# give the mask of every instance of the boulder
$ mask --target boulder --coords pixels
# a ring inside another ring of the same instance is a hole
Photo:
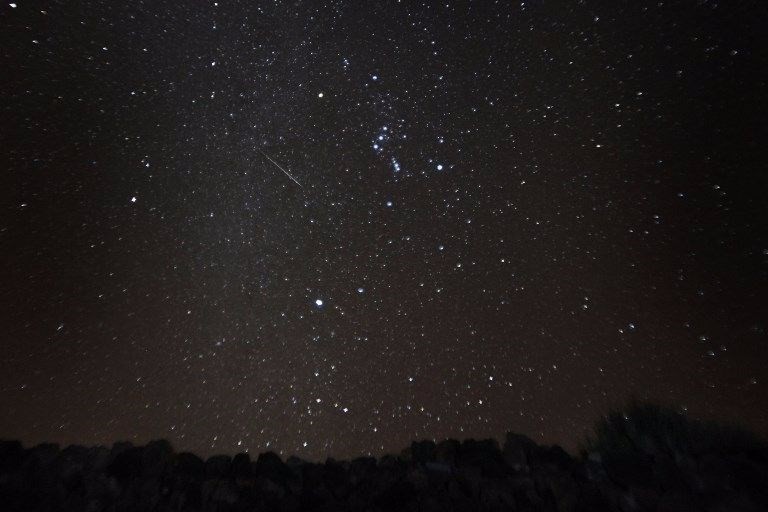
[[[529,463],[529,454],[537,449],[537,445],[529,438],[523,435],[507,432],[503,449],[503,457],[506,464],[515,471],[520,472],[527,472]]]
[[[225,479],[217,482],[210,498],[211,501],[218,505],[222,504],[231,505],[235,504],[239,498],[239,494],[237,486],[232,481]]]
[[[142,466],[142,472],[145,477],[157,477],[167,472],[170,468],[172,464],[174,454],[173,449],[169,441],[162,439],[149,442],[142,450],[141,464]]]
[[[435,460],[436,450],[436,446],[434,442],[427,440],[420,441],[412,442],[411,447],[405,451],[409,452],[410,458],[413,462],[421,464],[427,463]]]
[[[268,479],[276,483],[283,485],[292,475],[292,471],[282,460],[278,455],[273,452],[266,452],[259,455],[255,464],[255,470],[257,475]]]
[[[663,494],[659,499],[656,508],[656,512],[691,512],[700,511],[701,507],[696,502],[695,498],[688,493],[677,490],[671,490]]]
[[[142,463],[142,452],[141,448],[131,446],[130,447],[124,446],[117,453],[107,467],[107,475],[115,477],[120,480],[124,480],[137,477],[141,475]],[[113,448],[113,454],[116,452]]]
[[[25,460],[25,464],[40,468],[49,466],[54,460],[58,456],[60,448],[58,444],[52,443],[41,443],[27,450]]]
[[[233,458],[231,468],[231,474],[234,479],[250,479],[253,475],[253,468],[249,454],[245,453],[239,453]]]
[[[230,456],[226,455],[216,455],[208,458],[205,463],[205,479],[220,479],[228,477],[229,475],[232,460]]]
[[[467,439],[461,444],[457,460],[457,467],[466,467],[479,468],[484,476],[489,477],[496,478],[505,476],[508,470],[501,453],[497,442],[493,439],[489,439],[477,441],[473,439]]]
[[[406,479],[413,488],[417,491],[423,491],[428,487],[429,481],[428,477],[426,473],[422,468],[418,467],[413,467],[408,470],[406,475]]]
[[[176,455],[174,462],[175,470],[177,475],[197,480],[202,480],[205,476],[205,462],[193,453],[183,452]]]
[[[323,468],[323,481],[325,485],[331,492],[336,499],[341,500],[346,500],[351,490],[347,468],[344,463],[337,462],[333,459],[328,459]]]
[[[530,466],[547,466],[568,471],[572,470],[575,462],[573,458],[559,446],[555,445],[553,446],[542,446],[532,450],[528,453]]]
[[[458,455],[461,445],[457,440],[451,439],[450,439],[439,442],[435,449],[435,461],[441,463],[451,466],[456,465]]]
[[[12,472],[17,470],[21,467],[24,457],[24,451],[21,442],[17,441],[12,441],[0,440],[0,473]]]
[[[442,463],[438,462],[428,462],[424,465],[426,470],[431,473],[446,474],[446,475],[452,473],[452,468],[447,464]]]

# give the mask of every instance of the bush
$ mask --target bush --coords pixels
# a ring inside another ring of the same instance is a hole
[[[763,441],[753,434],[739,427],[692,419],[671,408],[635,401],[624,410],[614,410],[598,423],[593,437],[588,438],[582,445],[581,454],[584,459],[600,462],[609,481],[623,489],[644,488],[658,494],[681,492],[696,497],[697,503],[733,503],[736,495],[757,507],[768,506],[768,449]]]
[[[660,454],[697,456],[707,453],[747,453],[764,458],[768,452],[765,443],[753,434],[739,427],[692,419],[669,407],[634,401],[626,409],[612,411],[596,425],[594,437],[588,437],[581,448],[582,456],[597,452],[602,456],[613,453],[633,453],[639,456],[656,456]]]

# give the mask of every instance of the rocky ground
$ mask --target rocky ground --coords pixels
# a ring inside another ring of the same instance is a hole
[[[25,449],[16,441],[0,441],[0,510],[13,511],[69,510],[86,511],[291,511],[307,510],[342,511],[624,511],[647,510],[672,511],[768,511],[768,459],[764,448],[735,443],[709,449],[708,453],[694,453],[692,449],[664,446],[651,436],[637,433],[621,437],[632,451],[587,451],[575,458],[560,448],[540,446],[522,435],[508,434],[501,448],[495,440],[427,441],[415,442],[398,456],[312,463],[293,458],[283,461],[273,453],[262,453],[253,461],[248,454],[217,456],[204,460],[191,453],[175,453],[167,441],[154,441],[142,447],[120,442],[109,448],[43,444]]]

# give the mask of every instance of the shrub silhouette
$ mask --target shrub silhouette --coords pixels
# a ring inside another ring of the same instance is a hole
[[[658,492],[685,492],[698,497],[701,503],[739,494],[751,496],[753,502],[768,504],[768,449],[763,441],[753,434],[739,427],[691,419],[669,407],[635,401],[623,410],[613,410],[596,425],[594,436],[586,438],[581,449],[582,459],[600,462],[608,478],[623,489],[638,485]]]
[[[705,453],[729,453],[742,452],[764,457],[768,451],[766,444],[754,434],[739,427],[723,424],[692,419],[670,407],[634,401],[625,410],[614,410],[596,424],[594,437],[588,437],[580,450],[583,456],[596,452],[602,454],[618,453],[653,456],[660,453],[696,456]]]

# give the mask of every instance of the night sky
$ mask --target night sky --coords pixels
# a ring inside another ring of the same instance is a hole
[[[692,416],[739,422],[764,435],[768,429],[768,141],[767,16],[762,2],[690,1],[363,2],[201,1],[15,1],[0,9],[0,437],[90,445],[161,438],[200,454],[273,451],[310,459],[396,452],[417,438],[499,438],[509,430],[572,450],[602,414],[634,397],[672,405]]]

